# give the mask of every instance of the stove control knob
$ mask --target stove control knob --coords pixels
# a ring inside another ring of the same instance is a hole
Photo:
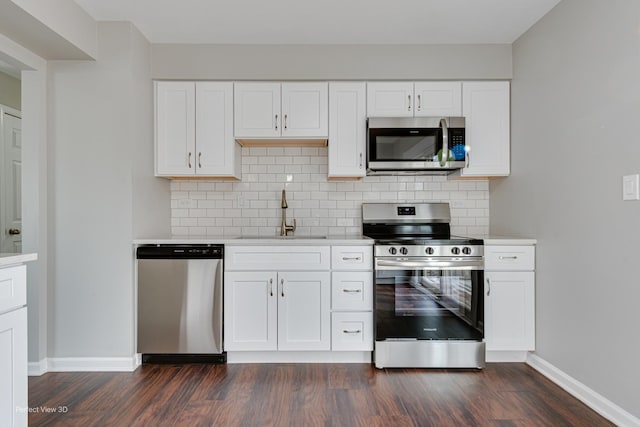
[[[429,255],[433,255],[435,251],[433,247],[428,247],[425,249],[425,253]]]
[[[397,251],[395,247],[391,247],[390,249],[389,247],[389,252],[391,255],[395,255]]]
[[[472,249],[469,247],[465,247],[462,249],[462,253],[466,255],[470,255],[472,253]]]
[[[401,247],[400,249],[400,253],[403,255],[407,255],[408,251],[406,247]]]
[[[460,248],[456,247],[454,247],[451,249],[451,253],[455,255],[458,255],[460,252]]]

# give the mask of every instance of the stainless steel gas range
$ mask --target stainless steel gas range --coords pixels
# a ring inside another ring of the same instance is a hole
[[[448,203],[366,203],[362,206],[363,234],[374,239],[375,285],[374,295],[375,313],[375,339],[374,360],[376,368],[399,367],[450,368],[483,368],[485,364],[483,286],[483,241],[479,239],[450,236],[450,211]]]

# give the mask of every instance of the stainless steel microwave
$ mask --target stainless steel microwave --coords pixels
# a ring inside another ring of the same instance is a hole
[[[440,174],[445,175],[464,167],[468,158],[465,140],[465,117],[418,117],[416,118],[368,118],[367,123],[367,175],[419,174]]]

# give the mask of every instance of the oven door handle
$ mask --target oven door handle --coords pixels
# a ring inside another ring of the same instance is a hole
[[[375,265],[376,269],[382,270],[407,269],[417,268],[429,270],[440,270],[444,269],[453,270],[482,270],[484,266],[483,260],[466,260],[462,261],[456,260],[445,260],[437,261],[431,260],[427,261],[409,260],[403,260],[399,261],[393,260],[376,260]]]

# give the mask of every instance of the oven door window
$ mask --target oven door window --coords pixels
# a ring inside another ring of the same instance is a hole
[[[381,270],[376,272],[375,298],[376,310],[376,339],[460,339],[481,340],[483,336],[483,278],[482,270]]]
[[[434,157],[442,147],[442,132],[440,128],[427,129],[369,129],[369,161],[410,161],[429,162],[434,161]]]

